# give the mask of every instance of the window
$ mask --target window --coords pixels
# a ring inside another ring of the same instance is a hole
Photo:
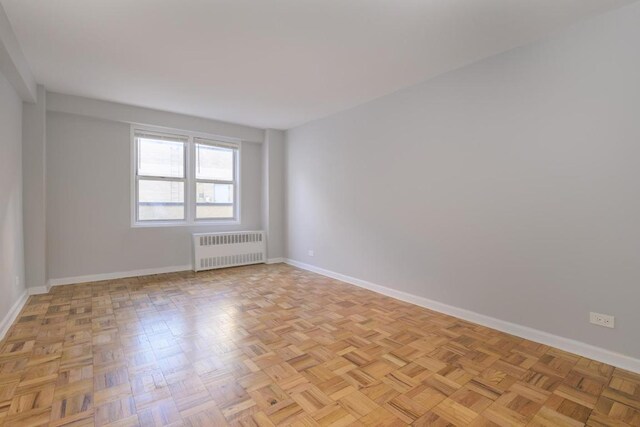
[[[133,128],[132,148],[133,173],[132,204],[132,222],[134,226],[173,225],[189,225],[201,223],[239,223],[238,190],[239,143],[181,133],[171,134],[137,128]]]
[[[234,218],[234,209],[235,167],[237,150],[232,147],[220,145],[197,137],[194,142],[195,152],[196,208],[196,219],[229,218]]]

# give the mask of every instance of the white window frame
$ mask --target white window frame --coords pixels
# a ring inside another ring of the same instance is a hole
[[[132,125],[130,129],[131,149],[131,227],[163,227],[213,225],[236,225],[241,224],[241,209],[240,202],[241,198],[240,165],[242,146],[241,141],[237,139],[190,131],[163,128],[143,125]],[[233,185],[233,202],[234,214],[233,218],[222,218],[196,219],[196,203],[197,197],[196,182],[217,182],[216,180],[196,179],[195,164],[196,155],[195,144],[196,139],[209,145],[234,149],[234,180],[223,182]],[[184,160],[185,164],[185,178],[171,178],[138,176],[138,153],[136,137],[136,133],[142,133],[167,137],[175,137],[179,139],[186,139]],[[177,181],[183,181],[185,186],[184,190],[185,200],[185,220],[138,220],[138,183],[140,179],[145,179]]]

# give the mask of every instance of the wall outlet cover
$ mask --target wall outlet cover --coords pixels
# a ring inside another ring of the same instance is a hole
[[[615,328],[615,317],[610,315],[602,314],[600,313],[590,312],[590,323],[605,327],[611,328]]]

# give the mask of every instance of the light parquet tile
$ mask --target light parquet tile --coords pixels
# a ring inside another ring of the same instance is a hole
[[[57,287],[48,294],[31,297],[0,346],[0,425],[13,426],[398,426],[470,425],[475,426],[640,426],[640,375],[437,313],[282,264],[253,266],[197,273],[186,272]]]

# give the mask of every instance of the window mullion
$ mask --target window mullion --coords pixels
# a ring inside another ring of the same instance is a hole
[[[194,178],[195,178],[195,155],[193,141],[193,137],[189,136],[187,143],[187,155],[185,156],[186,166],[185,171],[187,174],[187,182],[186,186],[188,187],[186,192],[187,202],[187,222],[190,224],[194,224],[195,214],[196,194]]]

